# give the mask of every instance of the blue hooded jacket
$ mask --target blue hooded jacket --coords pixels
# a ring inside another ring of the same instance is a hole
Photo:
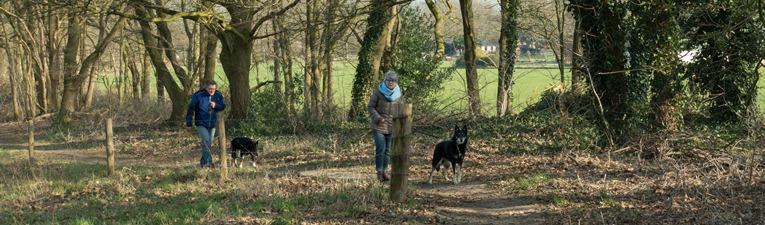
[[[192,98],[187,111],[186,120],[186,126],[190,128],[191,124],[192,116],[194,116],[195,126],[203,126],[209,129],[217,126],[217,112],[225,109],[226,105],[222,94],[216,90],[214,94],[210,96],[205,89],[201,89],[193,94]],[[210,104],[211,101],[216,103],[216,107],[211,109]]]

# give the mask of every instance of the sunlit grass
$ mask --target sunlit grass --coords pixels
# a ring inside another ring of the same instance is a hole
[[[232,222],[251,224],[292,224],[307,220],[345,220],[365,215],[375,207],[382,207],[387,204],[387,188],[369,178],[353,181],[298,176],[285,170],[278,172],[275,168],[297,168],[302,160],[289,163],[266,163],[258,169],[230,169],[228,182],[220,183],[219,169],[188,167],[171,168],[139,166],[117,167],[114,176],[106,176],[106,166],[102,164],[74,162],[56,157],[46,157],[46,153],[38,152],[36,161],[30,167],[25,150],[0,150],[0,179],[4,180],[0,187],[0,224],[24,224],[47,223],[80,224],[100,224],[102,220],[120,224],[189,224]],[[269,152],[274,158],[296,155],[288,150],[315,143],[278,142],[269,144]],[[346,164],[319,163],[311,167],[332,167]],[[350,160],[352,166],[356,167],[357,160]],[[305,214],[314,214],[307,219]]]
[[[537,61],[518,63],[515,73],[516,80],[513,86],[513,111],[518,111],[539,100],[540,93],[547,88],[561,82],[560,72],[554,64]],[[345,108],[351,100],[351,93],[355,71],[355,62],[347,60],[338,60],[333,64],[334,70],[334,89],[335,103]],[[458,68],[451,78],[442,85],[443,90],[440,96],[445,102],[452,103],[451,107],[462,109],[467,109],[465,73],[464,68]],[[478,72],[481,91],[480,95],[484,111],[488,116],[496,114],[497,72],[496,68],[478,68]],[[257,86],[258,81],[262,82],[274,79],[272,63],[260,63],[256,71],[254,64],[250,76],[250,87]],[[228,90],[228,82],[221,66],[216,66],[215,76],[221,90]],[[761,108],[765,103],[765,97],[761,90],[765,85],[765,79],[760,79],[758,83],[758,90],[757,105]],[[293,67],[293,74],[303,74],[302,64],[296,62]],[[565,82],[568,88],[571,78],[571,72],[568,66],[565,70]],[[441,64],[441,68],[453,67],[454,61],[445,61]],[[151,82],[152,91],[156,93],[155,78]],[[105,86],[101,83],[99,87],[106,91]],[[765,74],[765,69],[760,69],[760,74]],[[102,76],[101,82],[107,81]],[[114,78],[108,78],[112,83]]]

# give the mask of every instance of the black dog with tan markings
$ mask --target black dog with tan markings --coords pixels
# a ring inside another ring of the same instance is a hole
[[[256,168],[255,158],[258,156],[258,145],[259,141],[253,141],[252,139],[244,137],[236,137],[231,142],[231,147],[232,151],[231,156],[233,160],[233,165],[236,167],[242,168],[243,161],[245,156],[249,155],[252,160],[252,165]],[[238,164],[237,165],[237,160],[240,160]]]
[[[440,170],[441,165],[444,165],[443,174],[447,181],[451,180],[447,174],[447,170],[451,169],[454,182],[455,185],[461,183],[462,173],[462,165],[468,144],[468,130],[465,125],[461,130],[455,124],[454,133],[452,140],[439,143],[436,145],[432,161],[432,168],[428,182],[430,185],[432,183],[434,172]]]

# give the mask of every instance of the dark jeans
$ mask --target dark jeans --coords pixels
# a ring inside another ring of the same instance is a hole
[[[389,154],[391,145],[392,138],[391,134],[383,134],[372,131],[375,143],[375,159],[376,171],[387,171],[390,158]]]
[[[209,129],[203,126],[196,126],[199,134],[202,140],[202,157],[200,160],[200,166],[204,167],[205,166],[212,166],[211,146],[214,139],[216,128],[214,127]]]

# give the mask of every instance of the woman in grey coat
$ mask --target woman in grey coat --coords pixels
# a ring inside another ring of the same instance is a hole
[[[385,73],[383,82],[374,91],[367,106],[371,121],[371,128],[375,143],[375,162],[377,174],[377,179],[381,181],[386,181],[390,180],[387,174],[388,165],[390,160],[389,152],[390,152],[392,128],[393,124],[392,113],[392,109],[393,103],[403,103],[402,95],[397,84],[398,78],[398,74],[393,71],[389,71]]]

